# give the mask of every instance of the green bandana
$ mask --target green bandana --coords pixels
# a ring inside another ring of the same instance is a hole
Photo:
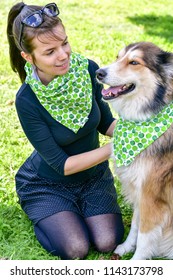
[[[173,122],[173,103],[165,106],[163,110],[156,115],[152,117],[149,120],[141,122],[130,121],[124,120],[120,117],[115,128],[113,141],[114,147],[114,155],[116,159],[116,164],[118,168],[123,165],[125,166],[129,165],[134,159],[134,158],[163,134],[170,126]]]
[[[58,76],[51,81],[47,86],[44,85],[33,76],[33,68],[31,64],[27,62],[25,66],[25,70],[27,75],[25,82],[28,83],[36,95],[38,99],[44,108],[50,113],[52,117],[63,125],[72,130],[76,133],[82,127],[83,127],[88,120],[88,117],[91,110],[92,104],[92,86],[90,76],[88,70],[88,59],[87,59],[80,55],[72,52],[71,56],[70,67],[69,72],[62,76]]]

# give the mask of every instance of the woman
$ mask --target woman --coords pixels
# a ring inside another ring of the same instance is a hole
[[[82,259],[87,256],[90,243],[94,245],[97,250],[104,252],[112,251],[122,239],[124,230],[120,211],[117,201],[113,178],[108,166],[108,160],[111,154],[111,143],[99,147],[99,132],[112,137],[115,121],[107,104],[101,100],[101,86],[95,82],[95,72],[98,68],[96,63],[72,52],[63,24],[58,16],[59,11],[55,3],[50,3],[44,7],[27,5],[22,2],[13,6],[9,12],[7,32],[10,50],[10,58],[12,69],[19,74],[22,84],[16,96],[16,108],[23,130],[34,148],[33,152],[16,174],[16,188],[21,206],[33,223],[36,236],[41,245],[49,252],[64,259],[73,259],[78,258]]]

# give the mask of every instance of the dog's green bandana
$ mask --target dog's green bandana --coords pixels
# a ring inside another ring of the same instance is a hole
[[[70,67],[69,71],[65,75],[56,77],[46,86],[41,83],[41,81],[37,80],[33,75],[33,68],[31,64],[27,62],[25,66],[25,70],[27,75],[25,82],[28,83],[36,95],[38,99],[44,108],[50,113],[52,117],[63,125],[72,130],[76,133],[82,127],[83,127],[88,120],[88,117],[91,110],[92,104],[92,86],[90,76],[88,70],[88,59],[87,59],[80,55],[72,52],[71,56]]]
[[[130,121],[124,120],[120,117],[115,127],[113,140],[114,152],[117,168],[123,165],[125,166],[129,165],[139,153],[140,153],[151,144],[165,132],[170,126],[173,122],[173,103],[165,106],[163,110],[149,120],[141,122]]]

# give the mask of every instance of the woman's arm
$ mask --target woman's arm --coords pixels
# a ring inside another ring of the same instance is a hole
[[[69,157],[66,161],[64,167],[64,175],[69,175],[85,170],[102,162],[106,160],[108,160],[112,153],[112,143],[108,143],[108,144],[94,150],[84,153],[72,156]],[[106,132],[106,135],[112,137],[113,135],[113,133],[117,120],[114,120],[111,124]]]
[[[109,143],[107,144],[94,150],[80,154],[72,156],[71,156],[68,158],[67,159],[64,166],[64,175],[69,175],[88,169],[108,159],[109,159],[110,156],[112,152],[112,147],[111,143]]]

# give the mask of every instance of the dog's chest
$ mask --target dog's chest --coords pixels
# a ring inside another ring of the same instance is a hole
[[[150,170],[150,163],[147,164],[146,159],[145,160],[139,157],[139,158],[134,161],[133,163],[128,166],[124,166],[117,168],[116,167],[116,172],[119,178],[122,185],[122,190],[126,198],[129,202],[133,204],[139,200],[140,199],[141,189],[143,186],[145,182],[147,176]]]

